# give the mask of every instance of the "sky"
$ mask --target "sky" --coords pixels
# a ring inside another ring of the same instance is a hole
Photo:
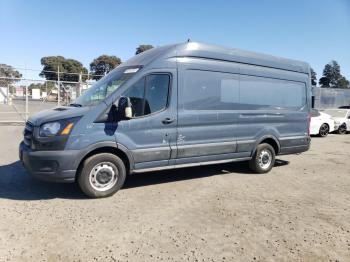
[[[41,69],[40,59],[45,56],[60,55],[80,61],[88,68],[91,61],[102,54],[116,55],[124,61],[134,56],[137,45],[148,44],[158,46],[191,40],[274,55],[308,62],[315,70],[320,79],[324,65],[332,60],[338,61],[345,76],[350,80],[350,0],[264,0],[211,1],[189,0],[164,1],[152,0],[145,1],[69,0],[48,1],[34,0],[0,0],[0,62],[19,68]],[[38,78],[38,72],[27,72],[27,77]]]

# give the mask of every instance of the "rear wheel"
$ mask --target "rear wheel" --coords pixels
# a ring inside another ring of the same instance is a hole
[[[81,189],[87,196],[95,198],[106,197],[110,196],[114,194],[123,186],[126,176],[126,169],[123,161],[117,156],[113,154],[109,153],[100,153],[87,158],[84,162],[79,175],[78,176],[78,183]]]
[[[329,128],[328,124],[324,123],[325,124],[322,124],[319,130],[319,136],[324,137],[326,137],[329,133]]]
[[[275,161],[275,151],[273,147],[269,144],[265,143],[261,143],[263,144],[258,145],[256,150],[252,158],[249,162],[249,166],[254,172],[259,173],[266,173],[270,171],[274,165]]]
[[[338,131],[339,134],[346,134],[347,130],[347,128],[345,124],[341,124],[343,125],[339,126]]]

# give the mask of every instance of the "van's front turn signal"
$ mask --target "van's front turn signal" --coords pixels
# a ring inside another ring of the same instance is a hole
[[[61,135],[69,135],[74,125],[74,123],[70,123],[61,131]]]

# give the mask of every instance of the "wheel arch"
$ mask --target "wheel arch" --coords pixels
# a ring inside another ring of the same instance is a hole
[[[276,156],[280,151],[280,144],[277,138],[271,135],[269,135],[260,138],[255,145],[254,149],[252,153],[252,157],[255,153],[258,145],[259,145],[263,143],[266,143],[270,145],[274,148]]]
[[[76,162],[77,170],[77,175],[81,169],[83,162],[89,157],[96,154],[101,153],[111,153],[117,155],[124,163],[128,174],[132,171],[134,167],[134,163],[133,158],[129,150],[124,146],[123,145],[111,142],[100,142],[102,143],[97,143],[92,145],[80,156]]]

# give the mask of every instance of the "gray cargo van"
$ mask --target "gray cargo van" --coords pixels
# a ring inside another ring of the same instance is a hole
[[[28,172],[38,179],[57,182],[77,182],[84,193],[92,197],[104,197],[112,195],[122,187],[127,174],[159,170],[238,161],[249,161],[250,168],[256,173],[267,173],[274,165],[276,155],[299,153],[308,150],[310,141],[309,135],[310,89],[310,68],[307,63],[234,49],[230,49],[201,43],[190,42],[154,48],[142,53],[123,63],[82,94],[73,104],[41,112],[29,119],[25,126],[24,137],[19,150],[20,158]]]

